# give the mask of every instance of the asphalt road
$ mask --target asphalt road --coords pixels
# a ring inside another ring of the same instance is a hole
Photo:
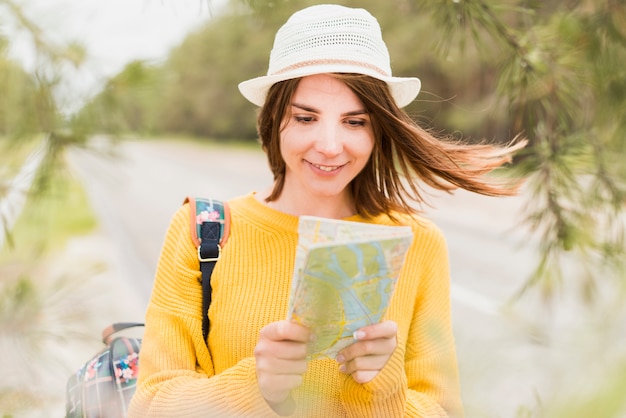
[[[509,300],[525,281],[537,262],[533,239],[520,223],[525,198],[487,198],[459,191],[452,196],[437,194],[430,201],[434,207],[424,207],[425,214],[439,225],[446,236],[449,247],[452,276],[452,309],[464,401],[468,417],[535,417],[531,413],[577,392],[580,377],[599,376],[610,367],[610,359],[618,357],[626,347],[626,321],[606,321],[607,309],[590,310],[569,294],[551,306],[544,306],[533,294],[509,306]],[[216,197],[224,200],[266,187],[272,181],[263,152],[203,146],[193,143],[178,143],[163,141],[130,141],[119,145],[115,158],[84,150],[73,150],[68,157],[89,192],[90,199],[117,254],[111,261],[123,282],[131,285],[139,303],[147,304],[160,247],[170,218],[187,195]],[[108,149],[108,143],[102,139],[97,145],[101,149]],[[608,359],[599,363],[598,358]]]

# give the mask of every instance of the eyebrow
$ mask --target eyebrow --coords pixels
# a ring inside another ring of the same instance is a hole
[[[295,103],[292,103],[292,107],[295,107],[301,110],[308,112],[315,113],[319,114],[321,111],[313,107],[307,105]],[[369,113],[369,112],[364,109],[359,109],[357,110],[351,111],[343,113],[342,116],[352,116],[365,115]]]

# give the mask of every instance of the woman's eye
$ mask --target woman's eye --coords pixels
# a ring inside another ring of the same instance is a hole
[[[347,120],[347,124],[353,127],[365,126],[366,122],[365,120],[359,119],[350,119],[352,120]]]
[[[297,122],[304,123],[308,123],[313,121],[315,119],[311,116],[296,116],[294,117],[296,121]]]

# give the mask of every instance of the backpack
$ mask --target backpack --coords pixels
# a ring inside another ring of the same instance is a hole
[[[128,323],[115,323],[108,326],[102,331],[102,339],[104,347],[69,378],[66,387],[66,418],[125,418],[130,401],[135,391],[139,367],[141,338],[121,335],[115,335],[130,328],[143,327],[143,323],[130,322]],[[198,249],[198,255],[202,277],[203,301],[202,305],[203,319],[202,329],[205,342],[208,336],[209,322],[207,312],[210,305],[212,289],[210,283],[210,278],[223,246],[228,238],[230,217],[227,204],[221,201],[210,199],[187,197],[183,203],[190,203],[190,231],[192,240]]]

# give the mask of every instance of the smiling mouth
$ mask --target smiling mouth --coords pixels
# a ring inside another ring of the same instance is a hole
[[[328,172],[336,171],[337,170],[344,166],[328,166],[311,163],[314,167],[323,171]]]

